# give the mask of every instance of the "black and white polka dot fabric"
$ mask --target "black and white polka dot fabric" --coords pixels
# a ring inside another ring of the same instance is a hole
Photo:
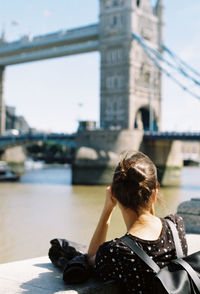
[[[119,286],[122,287],[123,293],[128,292],[126,293],[151,294],[151,281],[154,275],[151,269],[135,255],[133,251],[123,243],[120,239],[117,238],[111,241],[106,242],[100,246],[96,256],[95,264],[95,268],[98,276],[104,281],[113,280],[119,282]],[[143,240],[128,233],[129,237],[136,241],[139,246],[162,268],[170,261],[176,258],[176,255],[174,243],[171,231],[165,218],[161,218],[163,228],[159,239],[152,241]],[[187,255],[187,245],[185,235],[185,230],[183,220],[179,215],[170,215],[166,217],[170,219],[175,223],[178,230],[184,254]]]

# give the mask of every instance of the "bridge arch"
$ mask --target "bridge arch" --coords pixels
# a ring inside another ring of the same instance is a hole
[[[146,106],[141,106],[137,111],[135,117],[134,128],[146,131],[150,130],[150,112],[149,105],[144,105]],[[153,130],[154,131],[158,131],[158,121],[157,116],[154,109],[153,108],[152,114],[153,112],[153,118],[152,116],[153,122],[153,126],[152,124]]]

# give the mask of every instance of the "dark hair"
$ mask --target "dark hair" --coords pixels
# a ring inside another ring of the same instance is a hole
[[[124,207],[132,209],[137,213],[141,210],[149,207],[149,201],[152,196],[153,190],[159,186],[157,178],[157,172],[156,168],[154,164],[150,159],[150,158],[141,152],[134,152],[128,151],[125,155],[121,160],[116,168],[114,173],[112,185],[111,184],[113,194],[117,199]]]

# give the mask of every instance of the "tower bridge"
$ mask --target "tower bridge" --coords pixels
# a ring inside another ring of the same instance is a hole
[[[26,36],[15,42],[10,42],[0,41],[0,134],[3,134],[5,130],[5,106],[3,93],[4,79],[4,73],[7,66],[39,60],[83,53],[95,51],[99,51],[101,56],[101,66],[100,121],[101,128],[107,129],[114,127],[125,129],[143,128],[148,129],[151,120],[154,129],[161,129],[161,72],[145,54],[143,50],[136,40],[133,40],[133,32],[141,36],[150,42],[155,49],[162,51],[162,19],[163,9],[162,0],[159,0],[154,8],[151,5],[149,0],[143,0],[139,1],[133,0],[99,0],[100,6],[100,16],[99,23],[69,30],[64,30],[50,34],[37,36],[30,38]],[[150,99],[152,107],[149,111]]]
[[[149,0],[99,0],[100,6],[100,14],[99,23],[70,30],[65,30],[50,34],[31,38],[25,37],[15,42],[7,43],[1,39],[0,46],[0,135],[5,132],[5,107],[3,91],[4,81],[4,73],[7,66],[28,62],[95,51],[99,51],[101,56],[100,75],[101,84],[100,89],[100,130],[78,132],[75,141],[77,153],[73,168],[73,184],[102,184],[111,183],[110,171],[118,160],[118,154],[125,149],[132,149],[144,151],[153,159],[161,171],[162,181],[168,184],[176,184],[180,178],[180,170],[182,163],[180,156],[180,137],[169,137],[168,141],[160,132],[160,137],[155,134],[144,134],[144,130],[161,131],[162,70],[145,53],[139,42],[133,36],[139,35],[150,44],[152,48],[161,54],[163,49],[163,0],[158,0],[153,8]]]

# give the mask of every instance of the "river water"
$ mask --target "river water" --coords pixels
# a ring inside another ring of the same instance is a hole
[[[39,256],[47,255],[50,240],[57,237],[66,239],[88,245],[89,241],[94,230],[103,205],[105,190],[105,186],[71,186],[71,171],[70,167],[48,167],[40,169],[27,171],[18,183],[0,183],[0,263],[2,263]],[[200,168],[193,168],[189,167],[182,170],[182,185],[178,188],[167,188],[161,189],[161,193],[166,202],[157,207],[158,215],[163,216],[170,212],[175,212],[179,203],[186,200],[200,196],[200,182],[199,180]],[[125,230],[119,210],[116,209],[112,218],[110,229],[108,235],[108,239],[124,234]]]

